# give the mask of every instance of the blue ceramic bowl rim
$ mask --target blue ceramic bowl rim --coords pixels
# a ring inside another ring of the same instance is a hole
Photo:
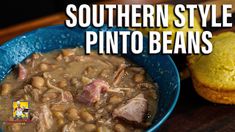
[[[160,127],[167,119],[173,111],[177,103],[180,93],[180,78],[178,70],[174,62],[170,56],[168,54],[167,56],[169,59],[174,68],[175,71],[176,69],[177,83],[177,92],[174,100],[173,103],[170,108],[160,121],[152,126],[146,131],[148,132],[154,132],[156,130],[160,128]]]
[[[172,104],[169,109],[166,113],[160,120],[160,121],[156,123],[151,125],[151,127],[147,130],[145,131],[149,132],[153,132],[160,128],[161,125],[163,124],[173,111],[177,103],[179,97],[180,91],[180,78],[178,70],[174,62],[170,56],[168,55],[166,55],[173,67],[175,71],[177,79],[177,85],[176,89],[177,89],[175,97]],[[5,45],[9,44],[9,42],[14,41],[16,39],[21,37],[25,35],[31,34],[37,31],[37,30],[49,28],[57,28],[64,27],[64,25],[62,24],[58,24],[60,25],[47,26],[36,29],[33,30],[19,35],[7,41],[0,45],[1,48],[4,48]],[[2,131],[0,128],[0,132]],[[8,74],[7,72],[6,74]]]

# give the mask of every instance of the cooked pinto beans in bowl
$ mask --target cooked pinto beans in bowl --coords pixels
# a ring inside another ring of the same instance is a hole
[[[0,109],[0,114],[1,120],[18,120],[12,118],[12,101],[25,101],[29,102],[29,115],[31,122],[27,123],[9,123],[3,124],[2,128],[6,131],[31,131],[46,132],[50,131],[75,132],[106,132],[143,131],[150,126],[157,111],[158,94],[158,90],[157,86],[146,73],[144,69],[120,56],[108,55],[99,55],[93,52],[89,55],[84,55],[84,49],[80,48],[64,49],[43,54],[39,53],[34,54],[23,62],[17,65],[15,69],[1,82]]]

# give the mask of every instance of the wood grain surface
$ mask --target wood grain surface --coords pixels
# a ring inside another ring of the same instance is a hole
[[[214,104],[207,101],[198,96],[194,90],[192,85],[191,78],[187,79],[182,81],[181,84],[181,91],[180,95],[179,100],[175,109],[168,120],[162,126],[159,131],[162,132],[185,132],[189,131],[196,132],[235,132],[235,106]],[[23,23],[10,27],[4,29],[0,29],[0,44],[7,41],[16,36],[23,33],[37,28],[46,26],[59,24],[63,24],[66,17],[63,12],[54,15]],[[207,1],[203,0],[182,0],[178,1],[172,0],[161,0],[156,3],[169,3],[173,4],[184,3],[192,3],[213,4],[220,5],[224,3],[229,3],[233,4],[232,12],[235,12],[235,0],[211,0]],[[145,0],[130,1],[122,0],[113,0],[108,2],[109,3],[117,3],[121,4],[126,3],[130,4],[133,3],[148,3],[153,4],[157,1],[149,0],[145,1]],[[185,62],[183,57],[181,55],[173,56],[173,57],[179,67],[179,65],[184,65]],[[213,34],[215,35],[227,31],[231,31],[235,32],[235,25],[231,28],[226,28],[217,30]],[[217,14],[217,17],[220,17],[220,14]],[[107,3],[106,1],[99,3]],[[234,17],[233,20],[234,23]]]
[[[22,23],[9,27],[2,29],[0,29],[0,44],[1,44],[14,37],[21,34],[38,28],[48,26],[60,24],[63,24],[66,17],[64,13],[58,13],[53,15],[45,17],[30,21]]]

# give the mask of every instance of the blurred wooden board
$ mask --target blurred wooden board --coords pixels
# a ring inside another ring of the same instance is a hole
[[[63,23],[66,18],[65,14],[63,13],[59,13],[57,14],[56,14],[49,16],[30,21],[22,23],[19,24],[11,27],[8,27],[4,29],[0,29],[0,44],[1,44],[14,37],[23,33],[36,29],[41,27],[54,25],[59,24],[63,24]]]
[[[159,132],[234,132],[235,130],[235,106],[226,105],[222,105],[211,103],[203,99],[197,95],[192,86],[191,78],[188,79],[181,82],[181,91],[179,100],[175,109],[173,113],[170,117],[164,124],[161,128]]]
[[[213,131],[222,132],[231,132],[235,131],[235,106],[221,105],[211,103],[203,99],[197,95],[193,88],[192,83],[190,78],[189,78],[181,82],[181,91],[179,100],[175,109],[173,113],[167,121],[163,125],[159,131],[162,132],[183,132],[187,131],[202,132],[215,132]],[[4,29],[0,29],[0,44],[9,40],[20,34],[42,27],[47,26],[59,24],[63,24],[66,17],[64,13],[59,13],[54,15],[23,23],[10,27]],[[161,0],[157,3],[170,3],[174,4],[181,3],[192,3],[213,4],[220,5],[224,3],[229,3],[233,4],[232,12],[235,12],[235,0],[227,0],[223,1],[219,0],[181,0],[177,1],[173,0]],[[227,31],[231,31],[235,32],[235,25],[231,28],[220,29],[213,33],[215,35]],[[130,4],[134,2],[123,0],[113,0],[108,2],[109,3],[116,3],[114,4],[126,3]],[[138,0],[133,3],[146,3],[153,4],[157,1],[150,0],[144,1],[146,0]],[[108,1],[100,2],[101,3],[106,3]],[[217,13],[218,17],[221,15]],[[182,63],[186,63],[183,60]],[[183,58],[178,57],[182,60]]]

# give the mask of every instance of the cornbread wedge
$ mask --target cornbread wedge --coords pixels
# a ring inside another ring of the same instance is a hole
[[[207,55],[193,55],[189,57],[188,58],[189,67],[193,82],[196,91],[199,95],[208,100],[215,103],[228,104],[235,104],[235,33],[231,32],[226,32],[212,38],[211,43],[212,41],[213,47],[213,51],[211,54]]]

